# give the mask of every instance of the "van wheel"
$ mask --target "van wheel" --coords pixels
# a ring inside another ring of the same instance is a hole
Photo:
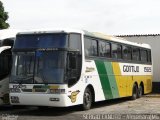
[[[85,110],[89,110],[91,107],[93,99],[91,90],[88,88],[86,88],[84,93],[83,100],[82,109]]]
[[[138,98],[142,97],[143,91],[142,85],[140,85],[138,91],[138,95],[137,96]]]
[[[138,89],[136,85],[137,84],[134,84],[132,92],[131,100],[135,100],[137,97]]]

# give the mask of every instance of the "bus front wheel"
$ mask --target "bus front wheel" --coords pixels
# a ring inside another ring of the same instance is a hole
[[[83,102],[82,106],[83,110],[89,110],[91,107],[92,103],[92,99],[93,99],[91,90],[87,87],[85,90],[83,97]]]

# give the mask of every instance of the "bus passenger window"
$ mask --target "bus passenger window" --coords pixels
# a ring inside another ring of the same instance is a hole
[[[112,43],[112,58],[121,59],[122,57],[122,46],[117,44]]]
[[[110,58],[111,54],[110,56],[110,43],[105,42],[101,41],[99,41],[99,53],[100,57],[106,57]]]
[[[85,56],[91,56],[90,46],[91,42],[91,40],[87,38],[85,38],[84,43],[85,52]]]
[[[117,44],[112,44],[112,58],[117,58]]]
[[[122,59],[122,46],[120,45],[118,45],[117,53],[118,57],[118,59]]]
[[[132,51],[131,47],[125,46],[123,46],[123,59],[127,60],[131,60],[131,57],[132,53],[131,55]]]
[[[146,60],[150,63],[152,61],[151,58],[151,52],[152,51],[148,50],[148,60]]]
[[[85,56],[98,56],[97,45],[97,41],[96,40],[88,39],[90,38],[85,38],[84,43],[85,52]]]
[[[72,33],[70,34],[69,35],[69,47],[72,49],[79,50],[80,54],[81,52],[81,35],[76,33]]]
[[[101,41],[99,41],[99,54],[101,57],[105,57],[105,53],[104,55],[105,51],[105,42]]]
[[[143,62],[147,62],[147,50],[145,50],[141,49],[141,61]]]
[[[138,61],[140,60],[140,52],[139,48],[133,48],[133,49],[132,53],[133,51],[132,58],[133,60]]]
[[[110,58],[111,56],[111,47],[110,43],[106,43],[105,45],[106,49],[106,52],[105,50],[106,57]]]

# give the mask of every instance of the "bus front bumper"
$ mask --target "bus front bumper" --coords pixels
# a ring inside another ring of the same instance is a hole
[[[62,107],[70,106],[71,105],[67,104],[69,101],[69,97],[65,94],[28,94],[14,93],[10,93],[10,103],[13,105],[25,105],[40,106],[47,106]]]

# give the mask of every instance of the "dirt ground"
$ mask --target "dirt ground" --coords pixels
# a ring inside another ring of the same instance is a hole
[[[101,102],[95,103],[91,109],[87,111],[81,111],[80,107],[78,106],[63,108],[55,108],[53,107],[49,108],[39,109],[36,107],[23,107],[25,106],[20,107],[4,106],[0,107],[0,119],[5,120],[55,120],[89,120],[102,119],[107,120],[120,119],[124,120],[135,119],[142,119],[146,120],[150,119],[159,120],[160,118],[160,95],[155,95],[151,94],[153,95],[142,96],[144,97],[132,101],[127,98],[112,100]]]

